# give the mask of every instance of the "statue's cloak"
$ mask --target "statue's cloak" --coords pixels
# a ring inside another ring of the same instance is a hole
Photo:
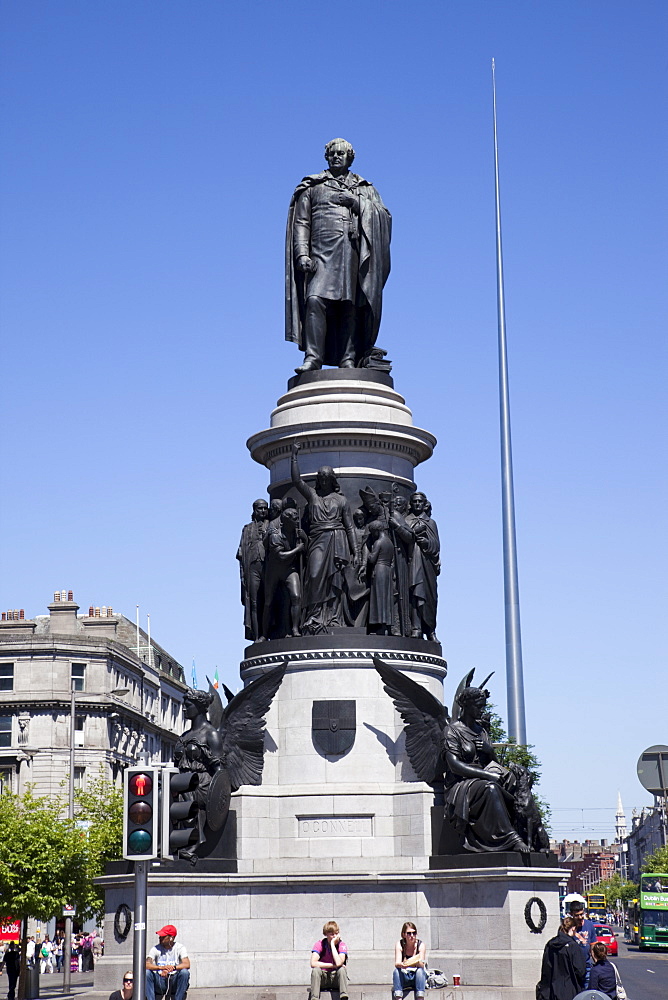
[[[360,311],[357,333],[356,355],[358,363],[375,344],[381,319],[382,305],[382,292],[390,272],[391,216],[373,185],[358,175],[350,173],[354,186],[349,190],[359,196],[360,211],[358,219],[359,251],[358,287],[364,299],[364,306]],[[331,178],[329,170],[304,177],[295,190],[290,203],[286,234],[285,278],[286,282],[286,320],[285,339],[295,343],[303,350],[303,322],[305,306],[305,275],[295,267],[293,247],[294,213],[296,203],[304,191]],[[328,335],[322,363],[335,366],[339,365],[340,355],[335,339]]]

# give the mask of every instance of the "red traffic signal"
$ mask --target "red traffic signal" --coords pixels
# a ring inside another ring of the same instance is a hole
[[[152,776],[148,773],[140,772],[134,774],[129,781],[129,789],[132,795],[141,797],[150,795],[153,785],[153,781]]]

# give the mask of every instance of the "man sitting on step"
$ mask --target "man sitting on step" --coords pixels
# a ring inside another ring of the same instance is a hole
[[[348,1000],[348,978],[346,964],[348,955],[346,944],[341,940],[338,924],[332,920],[325,923],[323,927],[323,939],[315,942],[311,951],[311,987],[310,992],[311,1000],[319,1000],[321,989],[338,989],[340,1000]]]
[[[190,960],[184,946],[176,941],[177,931],[175,925],[166,925],[157,932],[159,944],[151,949],[146,959],[146,1000],[155,1000],[169,992],[174,1000],[185,1000],[190,980]]]

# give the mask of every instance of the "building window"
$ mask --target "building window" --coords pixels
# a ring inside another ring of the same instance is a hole
[[[75,691],[84,691],[85,674],[86,664],[76,663],[71,663],[71,689]]]
[[[75,715],[75,727],[74,740],[75,746],[84,746],[84,739],[85,715]]]
[[[12,723],[12,716],[8,715],[0,716],[0,747],[11,747]]]
[[[0,691],[13,691],[14,671],[14,663],[0,663]]]
[[[75,790],[83,791],[85,787],[85,767],[74,767],[74,786]]]
[[[12,792],[13,776],[13,769],[10,767],[0,767],[0,794],[1,794],[7,791]]]

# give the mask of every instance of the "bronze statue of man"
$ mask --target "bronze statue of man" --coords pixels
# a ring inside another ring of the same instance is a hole
[[[296,343],[305,353],[304,363],[295,370],[299,373],[320,369],[323,364],[345,368],[359,367],[375,345],[381,318],[383,288],[390,271],[391,216],[373,185],[349,170],[356,153],[350,143],[339,138],[328,143],[324,152],[329,168],[320,173],[304,177],[294,192],[289,209],[286,244],[286,339]]]
[[[259,638],[262,619],[264,565],[266,552],[265,545],[269,508],[265,499],[254,500],[251,521],[243,529],[236,557],[240,564],[241,602],[244,606],[244,616],[245,634],[247,639],[255,640]]]

